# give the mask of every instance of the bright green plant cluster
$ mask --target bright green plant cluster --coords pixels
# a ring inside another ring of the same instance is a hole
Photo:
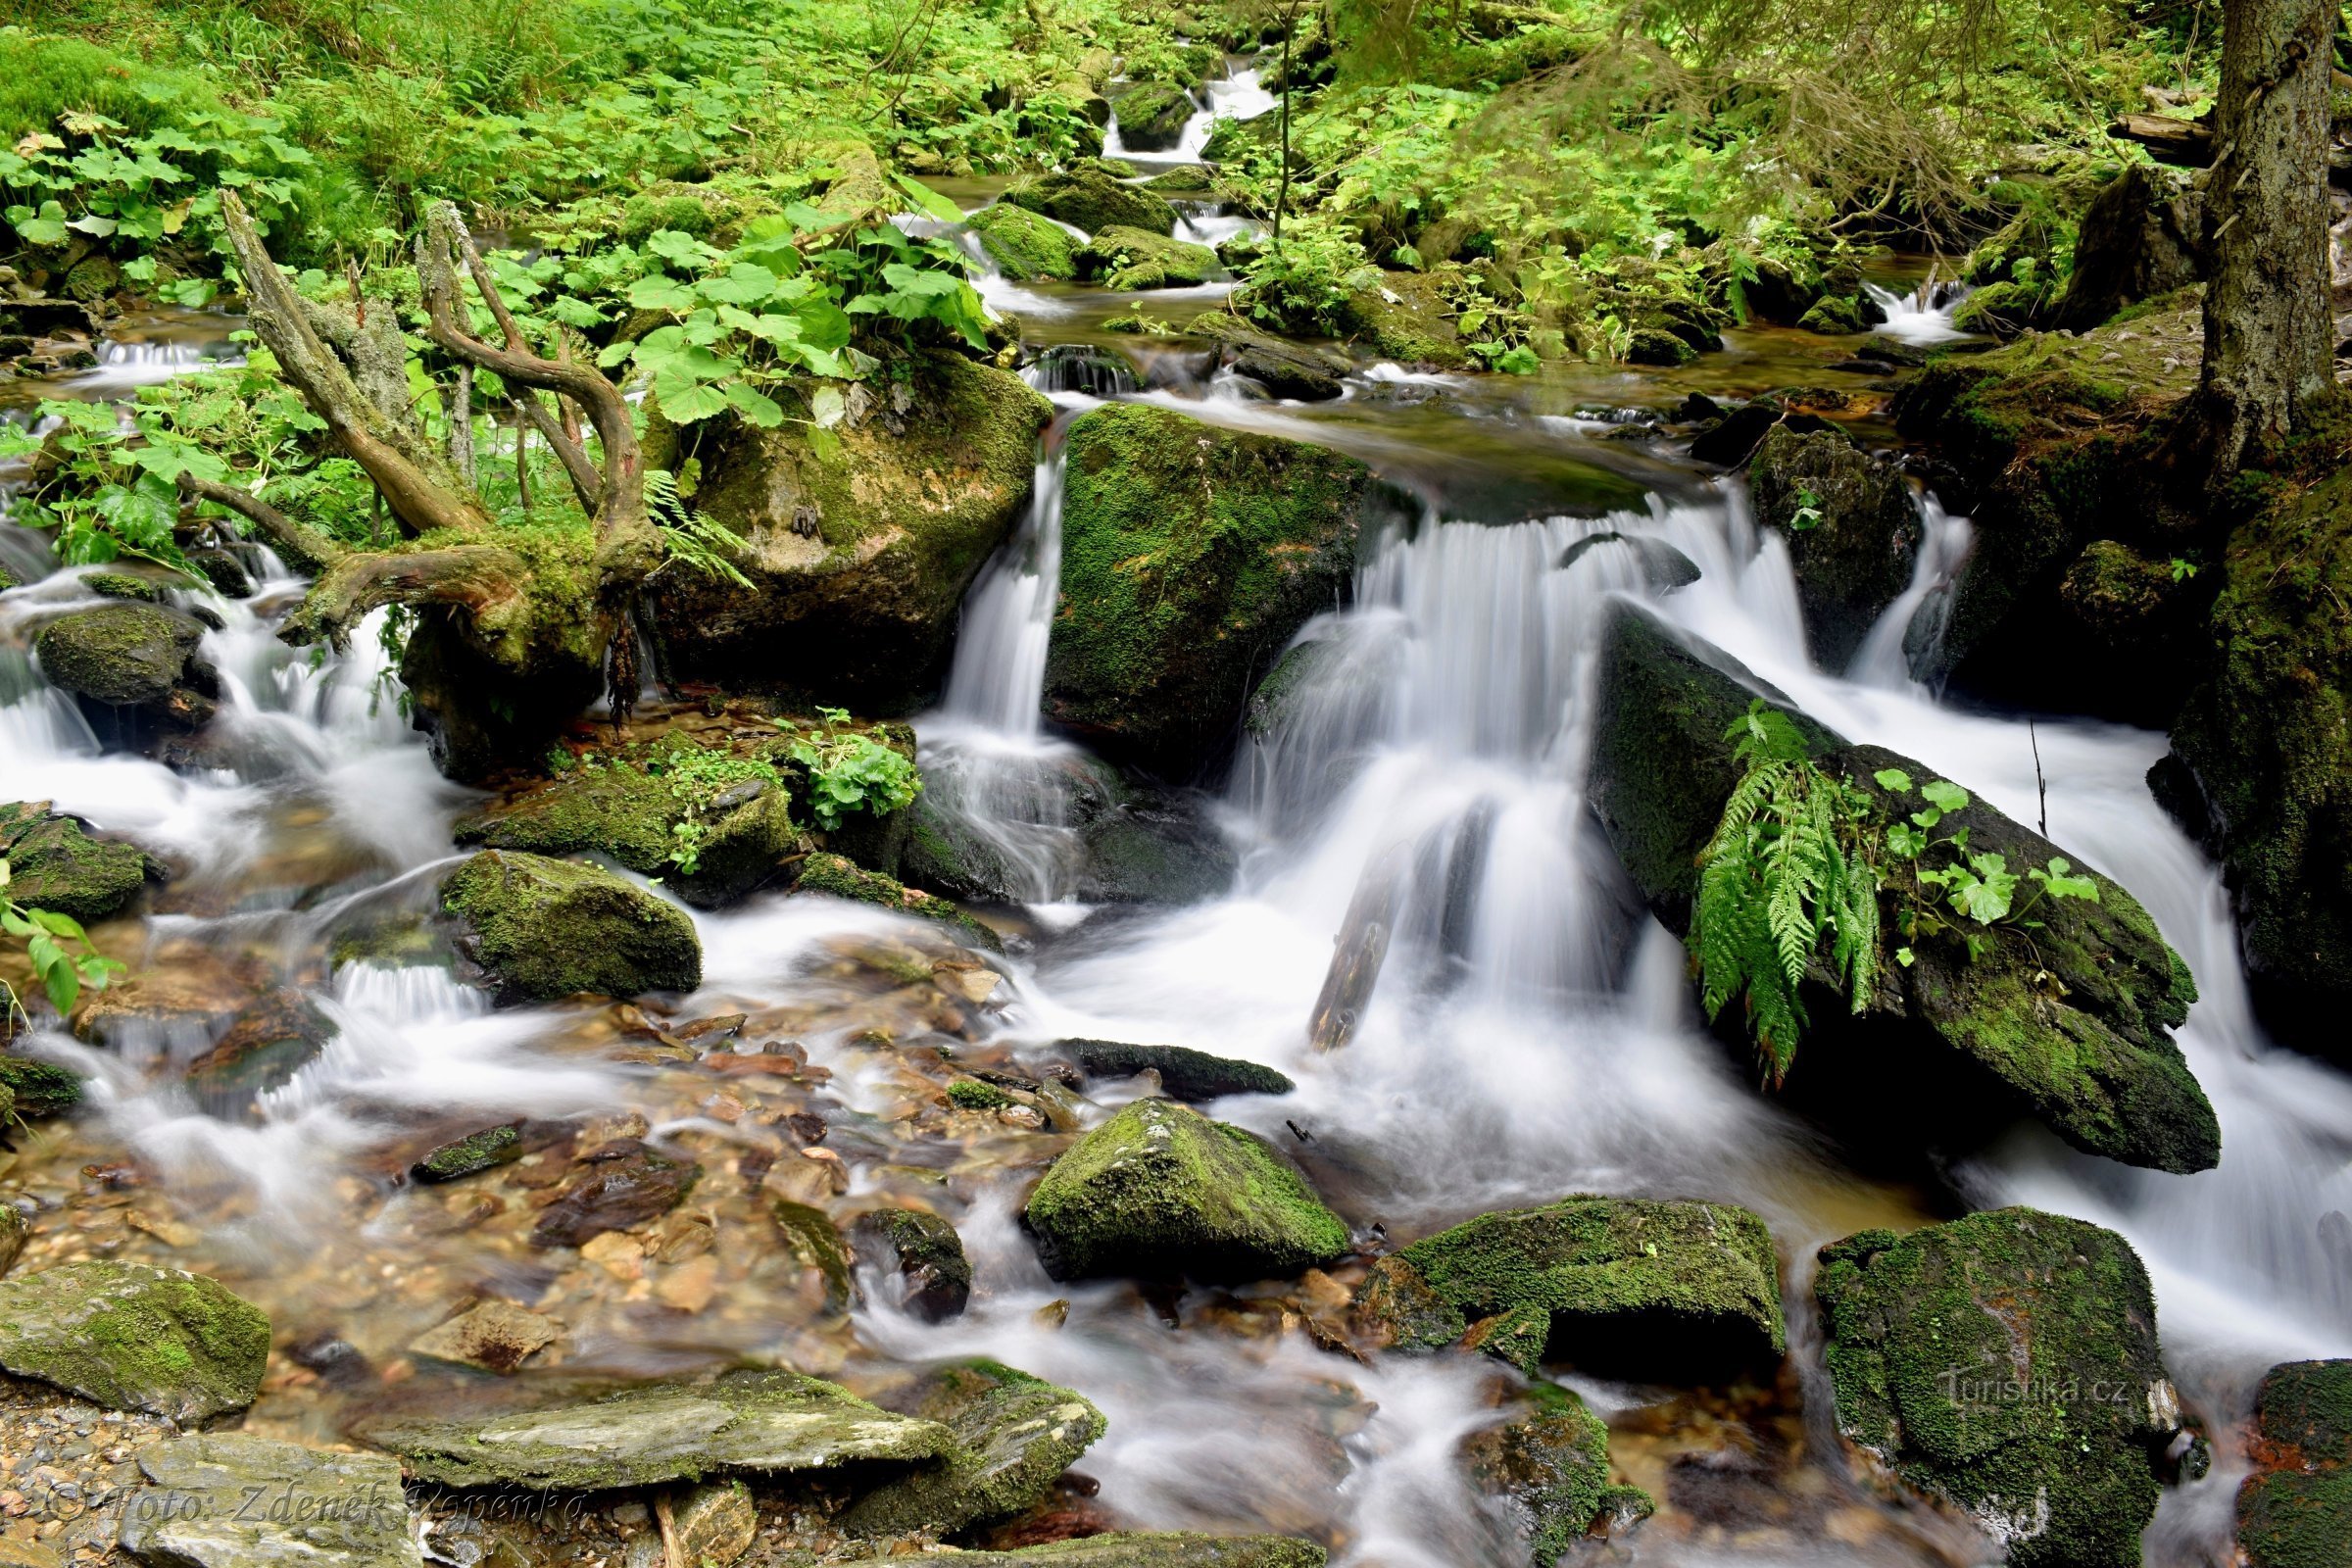
[[[904,756],[861,731],[844,729],[851,716],[845,709],[819,708],[820,727],[808,734],[788,719],[775,721],[792,736],[785,749],[793,760],[808,770],[810,782],[810,807],[819,827],[829,831],[839,828],[846,817],[856,811],[880,816],[911,805],[923,786],[918,769]]]
[[[1940,778],[1918,786],[1921,807],[1886,828],[1885,846],[1890,866],[1907,866],[1913,889],[1894,884],[1905,903],[1895,924],[1907,940],[1893,955],[1906,968],[1917,960],[1913,943],[1941,934],[1959,938],[1973,960],[1982,954],[1991,928],[2007,926],[2028,934],[2042,923],[2029,916],[2044,901],[2082,900],[2096,903],[2101,895],[2093,878],[2075,874],[2070,860],[2053,856],[2044,866],[2028,865],[2022,876],[2008,868],[2007,857],[1997,852],[1971,852],[1965,825],[1936,835],[1945,818],[1971,804],[1967,790]],[[1874,774],[1876,784],[1899,797],[1912,794],[1913,782],[1903,770],[1888,768]],[[2021,885],[2033,889],[2022,904],[2017,901]]]
[[[0,858],[0,933],[23,943],[36,983],[41,986],[53,1008],[62,1016],[71,1013],[84,987],[100,991],[125,966],[97,953],[77,921],[60,912],[27,906],[8,897],[11,876],[9,862]],[[20,998],[6,980],[0,980],[0,1034],[13,1033],[17,1021],[26,1021]]]
[[[674,842],[669,858],[683,875],[693,876],[701,869],[700,856],[709,839],[710,823],[706,815],[715,801],[735,786],[757,780],[774,788],[783,788],[781,776],[770,761],[710,750],[680,748],[645,761],[646,773],[667,779],[670,795],[681,805],[684,814],[672,827]]]

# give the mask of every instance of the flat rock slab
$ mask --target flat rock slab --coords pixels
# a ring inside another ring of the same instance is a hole
[[[993,1362],[978,1361],[943,1368],[927,1379],[912,1407],[924,1418],[943,1422],[956,1436],[956,1446],[939,1461],[887,1484],[859,1498],[837,1522],[852,1535],[873,1538],[896,1536],[919,1530],[946,1537],[973,1525],[1017,1514],[1045,1497],[1054,1482],[1105,1430],[1103,1415],[1082,1396]]]
[[[1090,1039],[1073,1039],[1060,1042],[1090,1077],[1131,1077],[1148,1070],[1158,1072],[1163,1091],[1169,1098],[1189,1102],[1200,1102],[1237,1094],[1286,1095],[1296,1088],[1294,1081],[1277,1070],[1254,1062],[1218,1056],[1185,1047],[1144,1045]]]
[[[944,1425],[886,1412],[826,1382],[784,1371],[735,1373],[706,1385],[653,1384],[591,1400],[445,1420],[397,1417],[361,1426],[358,1436],[400,1456],[413,1477],[451,1486],[514,1485],[535,1490],[596,1490],[641,1486],[732,1470],[768,1471],[822,1470],[855,1460],[924,1460],[950,1452],[956,1440]]]
[[[0,1369],[55,1385],[112,1408],[141,1410],[189,1424],[250,1405],[258,1394],[271,1340],[268,1316],[210,1278],[182,1271],[116,1261],[86,1261],[0,1282]]]
[[[486,1300],[411,1341],[410,1349],[418,1354],[502,1375],[515,1371],[521,1363],[561,1336],[561,1326],[553,1319],[498,1299]]]
[[[121,1540],[123,1548],[149,1563],[176,1568],[421,1568],[422,1557],[412,1533],[399,1464],[387,1455],[326,1452],[244,1434],[224,1433],[193,1436],[154,1446],[140,1455],[138,1467],[152,1485],[124,1502]]]

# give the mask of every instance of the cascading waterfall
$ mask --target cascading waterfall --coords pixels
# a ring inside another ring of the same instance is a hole
[[[1931,495],[1918,499],[1922,532],[1910,584],[1883,614],[1853,658],[1846,675],[1859,684],[1898,688],[1917,679],[1920,671],[1933,667],[1948,619],[1950,605],[1974,539],[1970,519],[1948,514],[1938,499]]]
[[[1864,283],[1865,295],[1880,308],[1885,319],[1876,330],[1898,341],[1921,346],[1956,340],[1967,335],[1953,324],[1953,314],[1971,291],[1968,286],[1954,280],[1936,281],[1932,278],[1906,293],[1874,283]]]

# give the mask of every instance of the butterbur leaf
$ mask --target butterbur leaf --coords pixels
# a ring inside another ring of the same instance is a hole
[[[914,201],[916,210],[926,216],[947,223],[960,223],[964,218],[962,210],[953,201],[906,174],[894,174],[895,182]]]
[[[1876,783],[1882,788],[1898,793],[1906,793],[1912,788],[1912,782],[1908,774],[1903,770],[1894,768],[1886,768],[1878,771],[1874,776]]]
[[[749,423],[763,429],[774,429],[783,422],[784,416],[780,407],[771,399],[741,381],[727,383],[724,392],[726,400]]]
[[[1921,829],[1931,829],[1939,823],[1943,812],[1932,807],[1911,813],[1910,820]]]
[[[754,263],[742,262],[729,267],[725,272],[704,278],[697,286],[697,293],[704,299],[713,303],[746,306],[768,300],[776,293],[780,280],[768,268]]]
[[[819,429],[829,431],[845,417],[847,406],[845,396],[839,388],[831,386],[817,388],[810,396],[809,404],[812,420]]]
[[[683,378],[666,381],[657,379],[655,391],[662,415],[674,423],[687,424],[714,416],[730,406],[728,397],[717,386]]]
[[[695,303],[695,292],[687,286],[663,276],[650,276],[636,280],[630,285],[626,297],[633,308],[644,310],[684,311],[692,308]]]
[[[1921,786],[1920,793],[1930,804],[1944,812],[1958,811],[1970,804],[1971,797],[1966,790],[1947,780],[1936,779]]]

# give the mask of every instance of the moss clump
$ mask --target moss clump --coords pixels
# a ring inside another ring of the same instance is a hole
[[[956,1443],[938,1462],[865,1494],[839,1517],[838,1525],[852,1536],[872,1539],[922,1532],[942,1538],[1024,1511],[1044,1498],[1059,1476],[1105,1431],[1102,1412],[1079,1395],[992,1361],[974,1361],[943,1368],[927,1378],[907,1407],[912,1414],[947,1426]]]
[[[950,1103],[959,1108],[978,1111],[988,1111],[1010,1107],[1018,1102],[1002,1088],[978,1079],[956,1079],[947,1087],[946,1097]]]
[[[1778,423],[1765,436],[1749,463],[1757,522],[1781,530],[1789,550],[1811,652],[1823,668],[1844,668],[1885,611],[1909,585],[1922,532],[1918,512],[1899,464],[1863,453],[1841,430],[1802,431]]]
[[[1106,166],[1090,160],[1064,172],[1045,174],[1007,190],[1003,201],[1038,212],[1093,235],[1117,225],[1166,235],[1173,233],[1177,216],[1173,207],[1158,195],[1127,184]]]
[[[701,983],[701,949],[691,920],[674,906],[602,868],[514,852],[484,851],[462,864],[440,887],[442,908],[466,928],[459,948],[483,973],[504,1002],[543,1001],[582,993],[628,997],[651,991],[690,991]]]
[[[1675,332],[1661,327],[1640,327],[1631,333],[1625,357],[1630,364],[1672,368],[1684,365],[1697,358],[1700,351]]]
[[[1108,289],[1127,291],[1198,285],[1220,270],[1215,253],[1207,247],[1129,226],[1113,225],[1098,231],[1073,257],[1081,276],[1102,281]]]
[[[1246,1279],[1287,1274],[1333,1260],[1350,1246],[1347,1226],[1322,1203],[1298,1168],[1265,1140],[1167,1101],[1137,1101],[1075,1144],[1054,1162],[1028,1200],[1023,1213],[1049,1273],[1063,1279],[1106,1275]]]
[[[479,1131],[434,1149],[411,1167],[411,1178],[422,1183],[433,1184],[450,1182],[490,1170],[518,1158],[523,1151],[519,1124],[509,1123]]]
[[[853,1238],[861,1245],[883,1251],[882,1265],[901,1278],[901,1305],[930,1321],[939,1321],[962,1311],[968,1300],[973,1272],[958,1233],[949,1220],[923,1209],[883,1208],[861,1215],[852,1228]]]
[[[11,879],[6,896],[24,905],[58,912],[87,924],[116,914],[135,898],[159,867],[134,846],[89,837],[74,818],[52,814],[28,803],[0,804],[0,859],[9,862]]]
[[[1828,1334],[1827,1359],[1840,1431],[1910,1484],[1958,1505],[2004,1545],[2017,1568],[2135,1568],[2141,1561],[2139,1533],[2154,1509],[2159,1488],[2151,1457],[2179,1429],[2178,1403],[2162,1364],[2152,1297],[2144,1269],[2128,1241],[2098,1226],[2024,1208],[2008,1208],[1925,1228],[1906,1237],[1871,1230],[1823,1249],[1815,1287]]]
[[[1457,1340],[1472,1323],[1530,1306],[1550,1314],[1549,1349],[1581,1363],[1640,1377],[1664,1371],[1704,1376],[1775,1359],[1785,1348],[1776,1260],[1769,1232],[1755,1215],[1736,1205],[1578,1196],[1540,1207],[1493,1212],[1408,1247],[1381,1263],[1356,1296],[1359,1318],[1377,1336],[1401,1348],[1436,1348]],[[1489,1334],[1507,1333],[1518,1325],[1498,1324]]]
[[[1185,125],[1196,110],[1192,100],[1182,87],[1163,82],[1142,82],[1130,88],[1115,100],[1114,107],[1123,145],[1138,152],[1160,151],[1177,146]]]
[[[247,1406],[257,1397],[271,1339],[267,1315],[208,1277],[110,1260],[68,1264],[0,1284],[0,1369],[62,1387],[111,1408],[145,1410],[188,1424]]]
[[[1825,295],[1804,312],[1796,323],[1798,329],[1828,335],[1842,335],[1860,333],[1865,327],[1858,299],[1850,295],[1833,296]]]
[[[110,599],[157,604],[163,604],[163,594],[155,584],[141,577],[116,572],[95,572],[82,575],[78,585],[91,594]]]
[[[1219,1056],[1182,1047],[1149,1046],[1095,1040],[1065,1040],[1059,1045],[1073,1054],[1081,1069],[1092,1076],[1125,1077],[1155,1070],[1168,1098],[1200,1102],[1234,1094],[1288,1095],[1297,1085],[1283,1073],[1256,1063]]]
[[[1382,357],[1410,366],[1425,366],[1443,369],[1469,368],[1471,357],[1442,289],[1444,273],[1397,272],[1385,274],[1377,286],[1350,294],[1338,313],[1343,335]]]
[[[2253,1455],[2257,1468],[2237,1497],[2237,1542],[2252,1568],[2348,1568],[2352,1563],[2352,1360],[2289,1362],[2271,1369],[2257,1395]]]
[[[891,877],[861,869],[843,856],[822,854],[811,856],[804,862],[794,892],[823,895],[862,903],[946,925],[962,941],[989,952],[1002,952],[1003,943],[994,931],[945,899],[903,885]]]
[[[28,1118],[64,1114],[78,1106],[83,1097],[81,1082],[73,1072],[53,1064],[16,1055],[0,1054],[0,1085],[12,1093],[16,1114]]]
[[[1598,1523],[1612,1516],[1644,1517],[1656,1507],[1649,1495],[1636,1488],[1613,1485],[1609,1479],[1607,1427],[1570,1391],[1545,1383],[1535,1388],[1537,1409],[1507,1423],[1476,1432],[1462,1443],[1461,1455],[1474,1487],[1499,1503],[1526,1547],[1531,1568],[1547,1568]]]
[[[1168,410],[1118,404],[1090,414],[1071,426],[1065,496],[1061,597],[1049,651],[1045,704],[1055,718],[1172,775],[1191,773],[1229,736],[1254,678],[1306,619],[1344,593],[1351,575],[1369,472],[1355,461],[1284,439],[1210,428]]]
[[[1017,281],[1069,279],[1077,275],[1076,252],[1080,243],[1056,222],[1035,211],[1017,204],[1000,202],[971,215],[966,222],[1006,277]]]

